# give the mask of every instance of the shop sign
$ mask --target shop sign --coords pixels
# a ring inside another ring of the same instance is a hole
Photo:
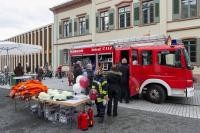
[[[89,48],[75,49],[70,50],[70,55],[82,55],[85,54],[83,55],[92,54],[107,53],[111,53],[113,51],[113,47],[111,46],[102,46],[100,47],[93,47]]]

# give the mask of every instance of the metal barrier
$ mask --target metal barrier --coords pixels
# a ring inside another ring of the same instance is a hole
[[[13,81],[12,80],[12,75],[11,74],[1,73],[0,76],[0,85],[9,85],[7,84],[11,85]]]

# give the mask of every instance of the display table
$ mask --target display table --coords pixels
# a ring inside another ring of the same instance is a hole
[[[42,100],[34,97],[32,97],[32,100],[36,102],[38,107],[39,107],[39,111],[37,111],[37,116],[39,113],[39,117],[43,112],[44,116],[42,117],[44,118],[51,121],[57,121],[63,123],[68,123],[71,129],[74,122],[75,123],[76,118],[75,113],[80,110],[77,108],[81,106],[82,108],[81,110],[85,109],[86,103],[90,101],[89,97],[85,96],[86,97],[82,97],[78,98],[76,97],[69,100],[63,101],[46,100]],[[63,109],[65,113],[63,115]],[[55,106],[56,108],[56,109],[54,108]],[[50,113],[53,112],[55,113]],[[41,111],[42,113],[40,113]]]
[[[88,97],[77,99],[72,99],[64,101],[60,101],[48,100],[43,100],[33,97],[32,100],[39,102],[53,104],[66,106],[71,107],[76,107],[86,103],[90,100]]]

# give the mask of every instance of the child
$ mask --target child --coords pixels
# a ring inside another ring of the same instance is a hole
[[[105,111],[106,107],[106,103],[108,100],[108,94],[107,96],[108,92],[107,93],[108,89],[108,85],[107,82],[104,78],[102,72],[103,71],[97,70],[95,74],[94,80],[92,84],[92,89],[96,89],[98,94],[97,96],[97,100],[95,101],[97,109],[97,113],[96,117],[99,117],[99,121],[97,122],[102,123],[103,123],[104,119]]]
[[[73,73],[72,68],[69,68],[69,72],[68,70],[67,74],[69,86],[73,86],[72,85],[74,79],[74,77]]]

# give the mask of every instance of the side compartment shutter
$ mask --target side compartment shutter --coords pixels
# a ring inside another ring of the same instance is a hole
[[[59,24],[59,39],[62,39],[63,37],[63,28],[62,21],[60,21]]]
[[[98,11],[96,14],[96,32],[100,32],[100,13]]]
[[[115,10],[113,8],[109,10],[109,29],[112,30],[115,28],[114,18],[114,14]]]
[[[172,5],[173,8],[173,12],[172,19],[175,20],[180,18],[180,0],[172,0],[173,4],[172,2],[173,6]]]
[[[200,64],[200,38],[197,38],[197,42],[196,51],[196,60],[197,62],[195,63]]]
[[[72,35],[72,19],[70,19],[69,22],[69,37],[73,36]]]
[[[133,11],[134,17],[133,16],[134,20],[133,23],[134,21],[134,26],[138,26],[140,23],[140,18],[139,20],[140,16],[140,3],[138,2],[139,3],[134,3],[133,7],[134,9],[134,13]]]
[[[74,18],[74,36],[77,36],[77,18]]]
[[[89,34],[89,15],[86,15],[86,34]]]
[[[157,23],[161,22],[160,21],[160,0],[154,0],[155,16],[154,22],[155,21]]]

